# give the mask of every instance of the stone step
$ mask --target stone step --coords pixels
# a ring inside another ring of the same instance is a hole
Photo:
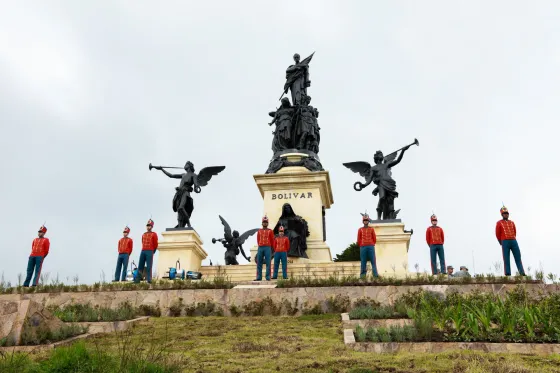
[[[328,278],[332,276],[344,277],[349,276],[359,276],[360,270],[360,262],[328,262],[324,263],[294,263],[287,266],[288,277],[301,278],[301,277],[320,278]],[[211,280],[218,277],[224,277],[233,282],[247,284],[256,278],[256,266],[253,262],[248,264],[225,266],[202,266],[200,270],[205,280]],[[388,272],[380,273],[380,275],[402,277],[406,276],[406,272],[397,270],[396,272],[386,273]],[[281,276],[281,266],[278,274]],[[371,271],[370,265],[368,265],[369,271]],[[263,265],[263,276],[265,270]]]

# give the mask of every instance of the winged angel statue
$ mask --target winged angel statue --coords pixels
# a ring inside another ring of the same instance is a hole
[[[171,178],[181,179],[179,187],[176,188],[176,192],[173,201],[173,209],[178,215],[177,219],[179,224],[174,228],[181,228],[186,226],[191,227],[190,219],[194,209],[193,200],[191,196],[191,192],[200,193],[202,187],[206,186],[211,178],[225,169],[225,166],[213,166],[204,168],[196,175],[193,163],[189,161],[184,166],[185,173],[177,174],[173,174],[165,170],[165,168],[178,168],[176,167],[150,166],[152,168],[160,170],[166,175]]]
[[[221,242],[226,249],[225,256],[225,264],[228,265],[239,265],[239,264],[236,258],[240,252],[246,260],[250,262],[250,257],[247,257],[244,251],[242,246],[247,238],[255,234],[260,228],[251,229],[240,235],[238,231],[234,230],[233,233],[230,226],[227,222],[221,215],[219,217],[224,227],[224,238],[218,239],[212,239],[212,243]]]
[[[352,171],[359,174],[365,178],[366,183],[356,182],[354,186],[355,191],[360,191],[366,187],[372,182],[378,186],[371,192],[375,196],[379,195],[379,200],[377,208],[377,214],[378,220],[384,220],[395,219],[400,210],[394,211],[394,199],[398,197],[398,193],[396,190],[396,182],[392,177],[391,168],[395,166],[401,162],[405,151],[413,145],[419,145],[417,138],[413,143],[402,148],[386,156],[385,157],[381,151],[377,151],[374,156],[375,165],[373,166],[366,162],[354,162],[344,163],[343,165]]]

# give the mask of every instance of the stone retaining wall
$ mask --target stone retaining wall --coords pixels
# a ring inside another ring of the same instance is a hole
[[[17,294],[10,294],[0,295],[0,301],[16,301],[28,299],[41,303],[47,306],[51,305],[62,306],[74,303],[115,308],[125,301],[129,302],[135,307],[142,305],[159,305],[164,316],[172,303],[182,297],[184,305],[188,305],[210,301],[222,308],[225,314],[229,316],[229,307],[233,305],[241,307],[253,301],[259,301],[269,296],[276,304],[286,300],[293,304],[297,300],[300,308],[306,302],[310,305],[320,304],[324,305],[329,298],[337,296],[348,296],[351,301],[364,297],[369,297],[385,305],[393,304],[398,297],[410,291],[415,291],[422,289],[438,293],[444,295],[453,291],[468,293],[476,290],[498,294],[504,294],[508,291],[513,289],[518,285],[512,284],[468,284],[463,285],[431,285],[409,286],[370,286],[336,287],[284,288],[255,288],[217,289],[155,290],[91,292]],[[530,293],[537,294],[541,292],[553,292],[558,291],[557,285],[532,284],[522,284]]]

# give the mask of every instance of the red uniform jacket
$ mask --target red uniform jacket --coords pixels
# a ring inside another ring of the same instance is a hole
[[[257,236],[257,240],[258,246],[268,246],[272,247],[274,243],[274,231],[268,228],[263,228],[258,231]]]
[[[48,238],[42,237],[44,238],[35,238],[33,241],[32,246],[32,250],[30,256],[40,256],[45,257],[48,255],[50,247],[50,242]]]
[[[438,226],[431,226],[427,228],[426,233],[426,241],[428,245],[438,244],[443,245],[444,243],[444,232],[442,228]]]
[[[157,233],[153,232],[145,232],[142,236],[142,250],[156,251],[158,246],[158,238]]]
[[[275,238],[273,246],[273,251],[276,252],[288,252],[290,248],[290,242],[288,237],[286,236],[279,236]]]
[[[133,242],[131,238],[127,237],[124,237],[119,240],[118,245],[118,253],[121,254],[126,254],[130,255],[132,253],[133,247]],[[156,248],[157,246],[157,235],[156,237]]]
[[[357,243],[359,247],[366,246],[371,246],[376,244],[376,236],[375,231],[373,227],[361,227],[358,231]]]
[[[496,236],[500,244],[501,244],[503,240],[509,240],[516,239],[516,227],[513,221],[509,220],[504,220],[504,219],[497,222],[496,227]]]

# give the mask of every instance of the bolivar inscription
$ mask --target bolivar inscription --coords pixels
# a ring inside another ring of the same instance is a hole
[[[278,193],[280,194],[273,193],[272,196],[272,200],[281,199],[308,199],[313,198],[312,193],[313,192],[294,192],[292,193]]]

